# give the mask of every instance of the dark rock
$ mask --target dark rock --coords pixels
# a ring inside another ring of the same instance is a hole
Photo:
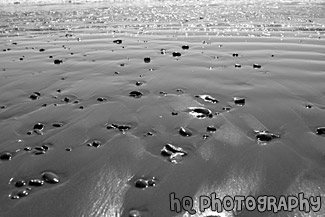
[[[54,64],[62,64],[64,62],[60,59],[55,59],[54,62]]]
[[[192,136],[192,132],[188,129],[183,127],[180,127],[179,132],[179,134],[185,137],[187,137]]]
[[[320,135],[324,136],[325,134],[325,127],[318,127],[316,130],[316,134],[319,135]]]
[[[29,185],[31,186],[40,187],[38,186],[43,186],[44,185],[44,181],[39,179],[33,179],[29,181]]]
[[[58,176],[59,175],[54,174],[56,173],[50,172],[43,172],[42,175],[43,180],[48,183],[52,184],[56,184],[60,182],[60,180]]]
[[[173,57],[180,57],[181,55],[182,54],[178,52],[174,52],[172,53]]]
[[[8,161],[12,159],[13,155],[9,152],[4,152],[0,154],[0,160],[4,161]]]
[[[143,93],[139,91],[131,91],[129,94],[130,97],[137,98],[141,98],[143,95]]]
[[[122,43],[122,40],[118,39],[116,40],[114,40],[113,43],[120,44]]]

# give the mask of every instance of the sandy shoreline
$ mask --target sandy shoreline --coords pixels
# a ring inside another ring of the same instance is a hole
[[[170,210],[169,196],[173,192],[180,198],[187,196],[193,197],[193,208],[198,211],[194,216],[250,217],[325,216],[325,139],[323,129],[325,125],[325,64],[324,5],[313,2],[268,2],[263,5],[229,2],[192,5],[180,3],[156,3],[152,6],[128,4],[76,4],[37,6],[8,6],[1,9],[0,38],[0,216],[12,217],[25,216],[67,217],[78,216],[104,217],[129,216],[145,217],[190,216],[186,212],[177,213]],[[227,196],[296,195],[303,192],[306,197],[317,196],[323,198],[320,211],[307,213],[298,211],[273,213],[244,210],[240,212],[228,211],[217,213],[210,210],[199,212],[199,197],[213,193],[221,199]]]

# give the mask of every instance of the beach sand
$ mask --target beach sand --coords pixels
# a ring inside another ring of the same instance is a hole
[[[179,199],[185,196],[193,197],[196,216],[246,217],[275,216],[325,216],[325,139],[324,135],[325,119],[325,4],[319,1],[168,1],[72,3],[38,4],[16,4],[6,1],[0,10],[0,216],[7,217],[99,217],[136,216],[149,217],[190,216],[187,212],[176,213],[170,210],[169,194],[174,192]],[[322,207],[318,212],[262,212],[244,210],[218,213],[211,211],[199,212],[198,200],[201,195],[209,195],[214,192],[221,199],[227,196],[296,195],[302,192],[307,196],[320,196]]]

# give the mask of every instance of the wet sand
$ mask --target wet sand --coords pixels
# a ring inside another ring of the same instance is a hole
[[[177,197],[192,196],[195,200],[194,208],[198,210],[198,197],[215,192],[218,197],[241,195],[295,195],[303,191],[306,196],[322,196],[322,209],[318,212],[269,212],[261,213],[248,211],[219,213],[208,211],[193,216],[273,216],[325,216],[325,174],[325,88],[325,27],[324,4],[320,1],[276,2],[272,1],[184,2],[163,1],[146,3],[132,2],[35,5],[6,5],[0,9],[0,139],[0,216],[10,217],[27,216],[97,217],[136,216],[151,217],[190,216],[186,213],[177,213],[169,211],[169,194],[175,192]]]

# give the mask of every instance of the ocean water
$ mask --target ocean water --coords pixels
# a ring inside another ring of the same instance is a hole
[[[194,216],[284,217],[303,216],[324,216],[325,174],[325,88],[325,6],[323,1],[247,1],[78,1],[18,1],[2,1],[0,14],[0,216],[10,217],[29,216],[95,217],[138,216],[148,217],[191,216],[185,210],[179,213],[170,210],[170,194],[174,193],[179,198],[186,196],[193,197],[193,207],[197,212]],[[212,210],[200,211],[199,198],[215,193],[219,199],[237,195],[257,197],[263,195],[279,197],[303,193],[307,197],[318,197],[322,198],[320,210],[308,212],[298,210],[274,212],[243,209],[218,213]]]

